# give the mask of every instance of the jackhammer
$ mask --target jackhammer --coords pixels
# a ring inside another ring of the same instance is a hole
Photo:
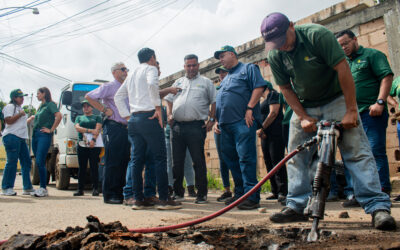
[[[335,164],[335,158],[338,140],[342,132],[341,124],[339,122],[321,121],[316,125],[318,126],[317,135],[313,137],[315,142],[319,144],[318,155],[319,159],[314,179],[312,185],[312,195],[309,199],[306,207],[304,210],[305,215],[313,218],[313,222],[311,230],[307,238],[307,242],[315,241],[319,238],[318,229],[319,220],[324,219],[325,205],[326,199],[329,193],[330,187],[330,178],[332,170]]]

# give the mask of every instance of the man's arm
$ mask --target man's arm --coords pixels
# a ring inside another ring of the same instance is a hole
[[[20,112],[15,114],[15,115],[7,117],[4,118],[5,123],[10,125],[15,123],[18,119],[25,115],[25,113],[23,109]],[[0,128],[1,130],[1,126]]]
[[[169,101],[167,101],[167,122],[168,122],[170,126],[172,126],[173,118],[172,111],[173,107],[173,103]]]
[[[207,132],[211,131],[213,126],[215,123],[215,116],[216,108],[216,104],[215,102],[211,104],[211,110],[209,112],[209,117],[214,119],[214,121],[210,121],[210,118],[207,122],[205,126],[207,130]]]
[[[345,99],[346,108],[346,112],[341,122],[343,127],[346,129],[357,127],[358,112],[356,100],[356,96],[355,85],[354,80],[351,73],[350,68],[346,60],[344,59],[338,63],[334,68],[335,72],[337,70],[339,82]]]
[[[378,99],[383,99],[381,100],[387,101],[387,99],[389,95],[393,80],[393,75],[391,74],[389,74],[381,80],[380,88],[379,92]],[[382,115],[382,113],[385,107],[384,105],[380,105],[376,103],[369,107],[370,113],[369,111],[370,116],[378,116]]]
[[[90,104],[93,107],[101,112],[105,113],[106,116],[110,117],[113,113],[112,109],[104,107],[101,103],[94,99],[93,99],[87,95],[86,93],[85,98]]]
[[[278,115],[279,114],[280,104],[270,104],[269,107],[270,107],[270,111],[268,115],[264,121],[263,121],[262,125],[263,129],[265,129],[269,127],[274,121]]]
[[[179,88],[171,86],[172,87],[165,88],[160,90],[159,93],[161,99],[163,99],[166,95],[170,94],[175,95],[182,89],[180,88]]]
[[[247,107],[252,108],[253,108],[256,106],[260,99],[264,91],[264,87],[258,87],[253,90],[252,93],[249,103],[248,102]],[[249,128],[250,127],[253,125],[254,116],[253,118],[253,110],[251,109],[247,109],[245,115],[246,124]]]

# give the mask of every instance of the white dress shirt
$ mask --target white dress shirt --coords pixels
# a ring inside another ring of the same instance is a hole
[[[157,68],[146,63],[142,63],[137,67],[129,77],[127,77],[122,85],[118,90],[115,95],[114,100],[119,112],[122,117],[128,117],[131,113],[135,112],[144,111],[149,111],[154,110],[156,106],[160,106],[161,101],[159,94],[159,81],[158,72]],[[129,103],[129,111],[126,105],[125,100],[126,97],[128,97]]]

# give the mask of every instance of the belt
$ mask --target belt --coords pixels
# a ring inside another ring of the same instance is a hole
[[[151,113],[155,111],[154,108],[153,110],[145,111],[141,111],[133,112],[132,114],[136,115],[139,114]]]
[[[204,120],[200,120],[188,121],[178,121],[174,120],[175,123],[184,125],[197,124],[204,124]]]
[[[119,122],[117,122],[113,120],[108,119],[104,122],[109,124],[112,125],[116,125],[124,127],[122,128],[127,128],[127,125]]]

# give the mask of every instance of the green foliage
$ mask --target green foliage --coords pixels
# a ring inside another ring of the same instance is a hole
[[[36,113],[36,108],[32,107],[31,111],[29,108],[29,105],[25,105],[21,108],[23,108],[26,114],[28,114],[35,115]]]
[[[7,104],[7,103],[1,100],[0,101],[0,109],[2,110]]]
[[[224,185],[223,187],[222,179],[219,177],[218,177],[211,173],[208,173],[207,175],[208,185],[208,189],[223,190],[224,190]],[[271,186],[269,181],[268,181],[262,185],[261,188],[261,193],[271,192]],[[261,178],[258,178],[258,180],[261,180]],[[233,182],[231,179],[231,183],[233,184]]]

